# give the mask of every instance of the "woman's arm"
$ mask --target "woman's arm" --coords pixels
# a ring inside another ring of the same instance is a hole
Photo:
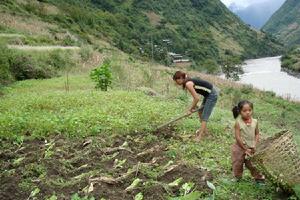
[[[245,151],[247,151],[247,147],[243,144],[243,142],[241,138],[240,129],[239,123],[237,121],[235,124],[235,138],[237,142],[238,145]]]
[[[194,88],[194,83],[192,81],[188,81],[186,84],[186,89],[189,91],[193,98],[193,101],[191,106],[189,110],[191,112],[196,108],[197,104],[198,103],[200,99],[197,93]]]

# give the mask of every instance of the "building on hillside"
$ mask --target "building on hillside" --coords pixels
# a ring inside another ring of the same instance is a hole
[[[189,67],[192,63],[190,59],[186,58],[180,54],[177,54],[172,52],[168,52],[168,56],[170,57],[171,61],[175,66],[182,67]]]

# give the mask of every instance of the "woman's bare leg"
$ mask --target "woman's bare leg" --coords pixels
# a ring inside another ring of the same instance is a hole
[[[204,135],[208,135],[208,130],[206,124],[205,124],[205,128],[203,129],[202,128],[204,125],[202,125],[202,121],[203,123],[202,119],[201,115],[202,117],[202,113],[200,110],[198,113],[201,125],[201,127],[197,132],[201,132],[202,129],[203,131],[202,131]]]
[[[200,141],[202,140],[205,135],[206,137],[207,131],[206,133],[207,129],[207,123],[206,121],[202,121],[201,123],[201,127],[197,132],[196,138],[195,139],[196,141]]]

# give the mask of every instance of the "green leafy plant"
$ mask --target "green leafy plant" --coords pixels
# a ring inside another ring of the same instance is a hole
[[[89,196],[81,197],[79,196],[77,192],[75,195],[74,193],[71,197],[71,200],[95,200],[95,198],[93,197],[87,197]]]
[[[167,185],[171,187],[175,187],[180,186],[178,185],[182,182],[183,178],[181,177],[172,182]]]
[[[111,61],[107,59],[108,60],[105,60],[103,64],[97,68],[93,70],[92,71],[90,75],[91,79],[95,82],[96,82],[96,86],[97,90],[99,88],[103,91],[107,91],[109,86],[111,85],[112,81],[111,63]]]
[[[143,200],[144,198],[142,193],[141,192],[137,194],[134,198],[134,200]]]
[[[30,197],[29,195],[28,199],[36,199],[36,195],[40,193],[40,189],[39,188],[35,188],[32,192],[31,190]]]
[[[185,183],[181,186],[180,191],[181,189],[181,195],[184,196],[190,193],[194,187],[196,185],[194,183],[190,182],[189,183]]]
[[[52,195],[52,196],[46,199],[47,200],[57,200],[58,199],[56,195]]]
[[[215,194],[216,188],[213,183],[212,183],[209,181],[207,181],[207,186],[211,189],[213,190],[213,194],[211,198],[213,200],[215,199]]]

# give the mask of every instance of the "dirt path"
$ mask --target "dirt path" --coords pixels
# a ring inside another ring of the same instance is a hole
[[[72,46],[35,46],[19,45],[7,45],[8,48],[13,49],[28,51],[43,51],[60,50],[80,50],[80,47]]]
[[[20,37],[25,38],[25,36],[21,34],[12,34],[0,33],[0,37],[13,37],[11,38]]]

